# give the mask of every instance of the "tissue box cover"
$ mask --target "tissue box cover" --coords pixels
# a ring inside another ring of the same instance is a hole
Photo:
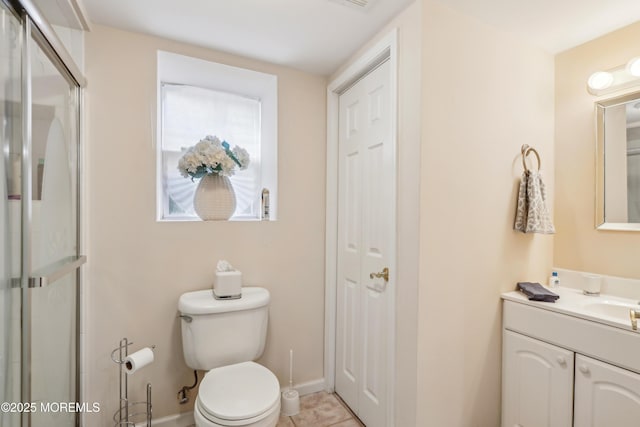
[[[226,272],[216,272],[214,282],[213,290],[216,297],[224,297],[237,296],[241,294],[242,273],[238,271],[230,271]]]

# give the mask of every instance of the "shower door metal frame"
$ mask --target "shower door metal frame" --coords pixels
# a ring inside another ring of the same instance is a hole
[[[79,255],[82,251],[81,243],[82,183],[81,179],[83,162],[82,139],[83,98],[82,90],[86,85],[86,79],[51,26],[31,0],[0,0],[21,22],[22,74],[21,78],[22,90],[22,163],[21,210],[22,227],[21,308],[21,397],[23,403],[31,402],[31,288],[45,286],[62,277],[75,271],[76,279],[75,333],[76,351],[75,390],[75,402],[81,402],[82,393],[80,377],[82,357],[80,336],[81,324],[81,275],[80,266],[86,262],[86,257]],[[70,85],[75,87],[74,94],[76,109],[76,249],[77,255],[55,269],[46,273],[51,277],[33,277],[31,253],[32,247],[31,235],[32,205],[32,112],[31,51],[34,40]],[[30,413],[26,412],[22,414],[21,425],[27,427],[31,426]],[[82,426],[80,414],[76,413],[75,426]]]
[[[28,16],[35,27],[41,35],[43,40],[48,47],[42,46],[43,50],[51,50],[58,59],[59,63],[65,68],[79,87],[82,88],[86,87],[86,79],[81,71],[55,32],[53,28],[48,22],[32,0],[0,0],[7,6],[15,12],[18,17]]]

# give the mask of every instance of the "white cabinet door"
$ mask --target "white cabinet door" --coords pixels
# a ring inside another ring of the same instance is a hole
[[[640,375],[582,355],[576,355],[575,389],[575,418],[574,427],[627,427],[640,425]]]
[[[387,353],[392,344],[389,340],[389,322],[394,316],[392,307],[393,277],[388,281],[381,277],[370,276],[393,266],[396,223],[392,220],[395,207],[395,179],[394,142],[391,132],[390,87],[389,83],[391,70],[388,60],[359,81],[355,85],[340,96],[339,149],[339,174],[336,345],[336,391],[360,419],[369,427],[387,426],[388,380],[389,375]]]
[[[503,368],[502,427],[572,427],[573,390],[574,353],[570,351],[509,331],[505,330],[503,346]]]

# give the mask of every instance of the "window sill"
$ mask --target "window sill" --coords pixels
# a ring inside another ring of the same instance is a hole
[[[204,221],[199,218],[195,217],[182,217],[177,216],[173,217],[165,218],[160,218],[155,221],[160,222],[274,222],[276,219],[263,220],[258,218],[252,217],[234,217],[227,220]]]

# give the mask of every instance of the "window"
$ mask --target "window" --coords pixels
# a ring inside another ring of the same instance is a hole
[[[237,203],[236,210],[231,220],[259,220],[261,216],[261,195],[263,187],[270,191],[270,218],[275,220],[277,209],[277,149],[276,145],[277,103],[277,81],[275,76],[165,52],[158,52],[158,136],[158,197],[157,212],[158,220],[198,220],[193,208],[193,196],[197,183],[180,175],[177,164],[184,151],[208,135],[216,136],[233,146],[237,145],[248,151],[251,159],[248,169],[237,172],[230,178],[236,194]]]

